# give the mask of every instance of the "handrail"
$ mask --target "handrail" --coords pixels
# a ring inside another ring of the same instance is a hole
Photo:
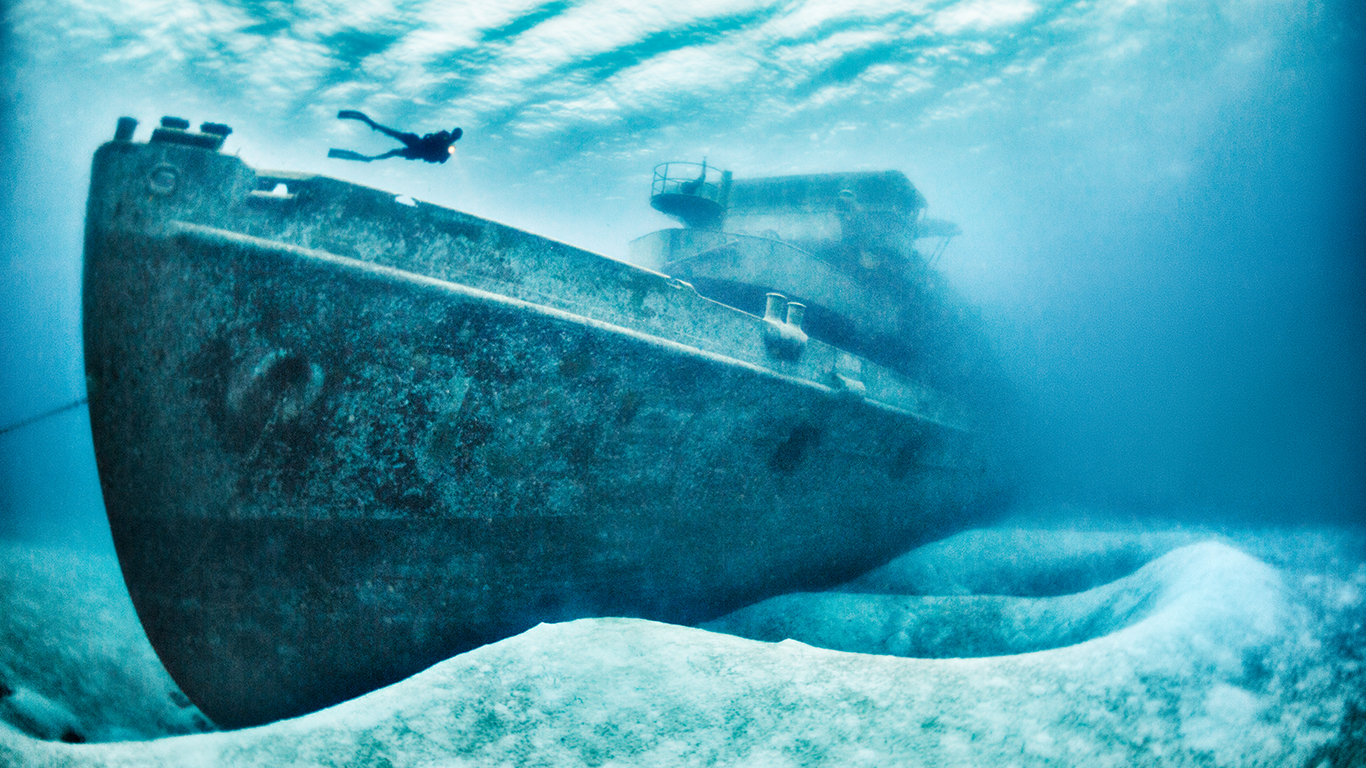
[[[818,253],[811,251],[779,238],[735,232],[723,232],[726,241],[668,262],[673,265],[699,260],[725,248],[736,245],[742,240],[761,241],[780,246],[824,264],[834,269],[844,271],[839,263]]]
[[[684,162],[659,163],[654,169],[651,192],[652,197],[669,194],[675,194],[699,197],[721,204],[724,191],[724,172],[704,162],[700,163]]]

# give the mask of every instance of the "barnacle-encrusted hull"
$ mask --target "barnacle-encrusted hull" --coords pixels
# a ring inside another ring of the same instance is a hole
[[[781,591],[817,588],[853,576],[928,537],[972,523],[995,486],[971,419],[944,396],[818,341],[775,350],[773,324],[701,297],[685,283],[485,220],[324,177],[258,173],[237,159],[183,142],[120,140],[101,147],[95,158],[87,219],[84,318],[91,420],[106,507],[127,584],[151,642],[184,692],[222,726],[242,726],[304,713],[405,677],[442,658],[545,622],[602,614],[696,623]]]

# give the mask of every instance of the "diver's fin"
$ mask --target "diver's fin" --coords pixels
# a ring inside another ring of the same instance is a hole
[[[334,148],[329,150],[328,157],[331,158],[367,162],[372,161],[371,157],[352,151]]]
[[[349,119],[358,120],[373,125],[373,121],[366,115],[358,111],[352,110],[341,110],[338,114],[338,119]]]

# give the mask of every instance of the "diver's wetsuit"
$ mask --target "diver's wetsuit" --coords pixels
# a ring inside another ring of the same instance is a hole
[[[329,149],[328,157],[367,162],[395,157],[424,161],[432,163],[445,163],[450,157],[450,147],[461,138],[463,131],[458,127],[451,131],[440,131],[419,137],[416,133],[400,132],[376,123],[363,113],[351,110],[343,110],[338,113],[338,119],[354,119],[365,123],[374,129],[401,141],[405,146],[379,155],[367,156],[347,150]]]

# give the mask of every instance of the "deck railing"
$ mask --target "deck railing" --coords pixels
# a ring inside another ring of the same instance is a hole
[[[652,197],[663,195],[687,195],[704,198],[725,207],[725,186],[723,182],[724,173],[719,169],[704,163],[680,162],[663,163],[655,166],[651,192]]]

